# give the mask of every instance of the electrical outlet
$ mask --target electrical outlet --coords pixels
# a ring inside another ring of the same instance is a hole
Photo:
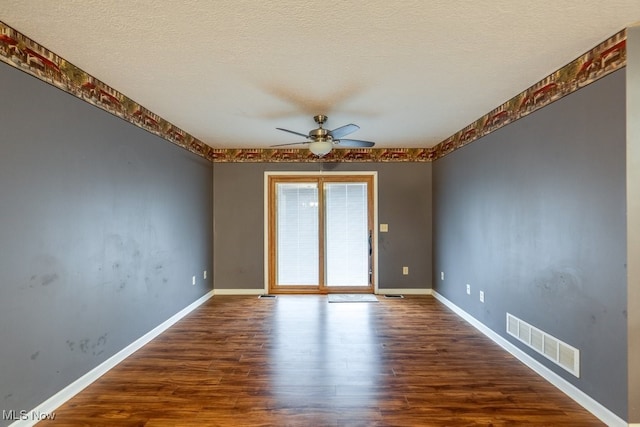
[[[207,272],[208,271],[204,270],[203,275],[203,279],[205,279],[206,281],[207,277]]]
[[[195,285],[196,283],[196,276],[192,276],[192,285]]]
[[[481,291],[480,290],[479,295],[480,302],[484,303],[485,301],[485,296],[483,291]]]
[[[444,272],[441,272],[441,280],[444,280]]]
[[[408,275],[409,273],[409,267],[407,266],[403,266],[402,270],[402,274],[404,275]]]
[[[466,291],[467,295],[470,295],[471,293],[471,288],[470,284],[466,284]]]

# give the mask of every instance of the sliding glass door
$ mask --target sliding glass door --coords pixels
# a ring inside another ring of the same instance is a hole
[[[320,285],[319,272],[319,265],[316,261],[319,257],[319,239],[318,228],[319,220],[318,209],[319,205],[318,184],[313,182],[302,182],[298,183],[276,183],[277,214],[276,223],[277,284],[284,286],[316,286]]]
[[[269,176],[269,292],[373,292],[372,242],[373,212],[372,204],[373,180],[371,175],[326,176]]]
[[[328,182],[324,184],[325,198],[325,247],[326,287],[348,286],[365,287],[370,286],[370,249],[369,232],[371,228],[368,222],[368,186],[366,182],[336,183]]]

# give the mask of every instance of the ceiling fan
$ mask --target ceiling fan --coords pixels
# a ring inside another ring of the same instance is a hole
[[[352,124],[348,124],[332,130],[323,129],[323,125],[326,121],[328,117],[324,115],[317,115],[313,117],[319,127],[310,131],[306,134],[282,128],[276,128],[276,129],[287,132],[307,138],[309,141],[272,145],[272,147],[305,144],[309,144],[310,151],[317,156],[322,157],[330,152],[334,146],[339,147],[372,147],[376,144],[374,142],[350,139],[341,138],[352,133],[359,129],[359,126]]]

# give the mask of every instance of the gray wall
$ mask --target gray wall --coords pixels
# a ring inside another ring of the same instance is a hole
[[[30,410],[84,374],[212,289],[211,275],[207,281],[202,280],[203,269],[212,272],[212,164],[196,156],[38,80],[4,64],[0,64],[0,241],[0,410]],[[198,276],[196,287],[191,284],[192,275]]]
[[[627,340],[625,186],[625,71],[621,70],[578,91],[435,162],[433,171],[434,193],[434,289],[492,329],[506,338],[624,419],[627,415]],[[578,379],[505,334],[505,312],[510,313],[581,350],[581,375]],[[486,303],[479,303],[478,290],[486,292]],[[472,287],[472,296],[466,296],[465,286],[468,282]],[[445,272],[445,281],[440,280],[440,272]]]
[[[431,287],[431,163],[215,163],[214,168],[214,266],[214,288],[219,289],[264,289],[264,171],[378,171],[378,222],[389,224],[389,233],[379,233],[378,260],[379,287],[386,289],[426,289]],[[410,275],[402,276],[402,266],[409,266]]]

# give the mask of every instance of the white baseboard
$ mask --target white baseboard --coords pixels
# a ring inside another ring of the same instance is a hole
[[[391,289],[387,289],[381,288],[376,291],[376,294],[380,294],[385,295],[383,294],[396,295],[400,294],[409,295],[432,295],[432,289],[428,288],[413,288],[397,289],[395,288]]]
[[[378,289],[375,293],[379,295],[384,294],[394,294],[417,295],[431,295],[431,288],[406,288],[402,289],[394,288],[392,289]],[[233,289],[229,288],[217,289],[213,288],[214,295],[260,295],[269,293],[263,289]]]
[[[605,407],[551,370],[498,334],[437,292],[433,290],[432,295],[481,332],[552,384],[610,427],[625,427],[632,426]]]
[[[69,400],[114,367],[162,333],[209,299],[214,295],[212,290],[135,341],[66,387],[61,390],[29,412],[28,414],[54,414],[56,409]],[[33,426],[39,421],[30,419],[15,422],[9,427],[22,427]]]
[[[217,289],[215,287],[213,291],[214,295],[256,295],[269,294],[265,289],[233,289],[229,288]]]

